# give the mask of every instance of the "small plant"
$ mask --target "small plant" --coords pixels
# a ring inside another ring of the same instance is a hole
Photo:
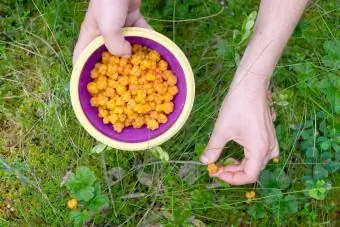
[[[66,183],[66,186],[72,199],[70,199],[67,203],[68,208],[71,210],[69,215],[73,222],[75,226],[81,226],[90,220],[92,215],[100,211],[100,209],[109,204],[107,197],[101,194],[101,190],[100,183],[97,179],[93,172],[87,167],[81,166],[82,167],[77,167],[75,173],[71,173],[70,177]]]
[[[331,188],[328,178],[330,174],[337,172],[340,168],[339,159],[340,150],[339,143],[339,138],[335,131],[328,128],[326,120],[323,117],[323,113],[317,113],[315,120],[310,120],[305,122],[303,131],[301,134],[300,143],[298,147],[306,157],[306,162],[314,164],[308,165],[308,174],[304,176],[307,195],[315,199],[320,200],[325,199],[327,191]]]

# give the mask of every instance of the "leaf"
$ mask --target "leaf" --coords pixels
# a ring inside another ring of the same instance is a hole
[[[322,59],[321,58],[323,64],[328,67],[336,69],[340,69],[340,42],[338,41],[326,41],[323,46],[325,51],[326,51],[327,55],[323,56]]]
[[[320,165],[318,165],[314,167],[313,172],[313,177],[316,179],[321,179],[327,177],[328,177],[328,171]]]
[[[160,159],[163,163],[167,163],[169,160],[169,154],[165,151],[159,146],[157,146],[155,147],[150,150],[153,156]]]
[[[306,152],[306,156],[309,158],[313,158],[317,159],[319,155],[319,153],[317,149],[313,147],[311,147],[307,149]]]
[[[108,198],[103,195],[99,195],[97,196],[88,202],[90,203],[87,204],[88,209],[93,212],[97,212],[102,206],[103,208],[103,206],[108,204]]]
[[[325,140],[327,141],[322,142],[320,146],[321,149],[324,150],[328,150],[331,146],[331,141],[329,140]]]
[[[284,200],[286,204],[285,204],[287,209],[287,213],[294,213],[298,211],[298,203],[296,197],[293,195],[289,195],[285,196]]]
[[[261,219],[265,217],[266,216],[266,212],[263,206],[258,204],[255,205],[251,206],[250,206],[247,211],[247,213],[255,219]]]
[[[268,189],[264,189],[264,196],[265,194],[264,202],[268,204],[270,204],[275,203],[283,198],[283,194],[281,190],[280,189],[270,188],[266,188]]]
[[[80,166],[82,167],[76,167],[76,172],[71,174],[66,184],[66,186],[69,191],[71,195],[79,201],[83,200],[85,201],[89,201],[94,195],[94,189],[92,186],[96,179],[96,178],[92,171],[87,167]]]
[[[243,23],[242,28],[242,37],[238,44],[239,45],[240,45],[246,40],[250,37],[252,30],[253,26],[254,26],[257,15],[257,11],[253,11],[248,15],[246,19]]]
[[[100,143],[98,144],[91,149],[91,153],[96,153],[98,154],[104,152],[107,147],[108,146],[102,143]]]
[[[316,183],[314,182],[309,181],[305,183],[307,187],[308,191],[308,195],[313,198],[319,200],[324,200],[326,196],[327,191],[331,189],[330,188],[326,183],[324,180],[318,180]]]
[[[70,212],[69,217],[73,220],[74,226],[80,227],[84,225],[86,222],[90,220],[90,214],[85,210],[81,212],[77,210],[74,210]]]

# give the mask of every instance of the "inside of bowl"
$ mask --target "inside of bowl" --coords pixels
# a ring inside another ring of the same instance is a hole
[[[165,132],[176,122],[182,111],[185,103],[186,93],[186,84],[184,72],[180,64],[173,54],[166,48],[162,45],[152,40],[146,38],[133,36],[129,36],[125,38],[132,44],[139,44],[158,51],[164,60],[165,59],[168,63],[170,68],[177,78],[177,86],[179,91],[173,100],[174,104],[174,110],[168,117],[168,122],[160,125],[158,129],[153,131],[149,130],[145,126],[139,129],[135,129],[131,127],[124,128],[122,132],[120,133],[115,132],[111,124],[104,124],[101,118],[98,117],[98,109],[90,105],[90,100],[91,96],[87,89],[87,85],[91,80],[90,73],[96,63],[101,61],[101,55],[103,51],[107,51],[105,44],[100,47],[90,56],[85,64],[81,73],[78,90],[80,102],[85,115],[93,126],[99,131],[105,135],[117,141],[133,143],[142,142],[158,137]]]

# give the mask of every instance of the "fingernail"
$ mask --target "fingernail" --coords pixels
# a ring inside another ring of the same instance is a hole
[[[200,159],[202,163],[207,164],[209,163],[209,161],[208,157],[204,156],[200,156],[202,157]]]

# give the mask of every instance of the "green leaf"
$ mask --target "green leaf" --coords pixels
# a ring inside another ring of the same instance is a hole
[[[73,172],[70,176],[70,177],[66,183],[66,186],[69,191],[71,195],[79,201],[83,200],[85,201],[89,201],[94,195],[94,189],[92,186],[96,179],[96,178],[92,171],[87,167],[84,167],[80,166],[82,167],[77,167],[75,175]]]
[[[331,141],[329,140],[325,140],[327,141],[322,142],[320,146],[321,149],[324,150],[328,150],[331,146]]]
[[[87,204],[88,209],[93,212],[97,212],[102,206],[103,208],[103,206],[108,204],[108,198],[103,195],[99,195],[97,196],[88,202],[90,203]]]
[[[77,210],[74,210],[70,212],[69,217],[73,220],[74,226],[79,227],[83,226],[86,222],[90,220],[90,214],[85,210],[81,212]]]
[[[313,198],[318,200],[322,200],[325,199],[328,190],[332,187],[323,180],[319,180],[315,183],[316,182],[311,182],[309,181],[308,183],[306,182],[307,189],[309,189],[308,191],[308,195]]]
[[[306,156],[309,158],[316,158],[314,159],[318,158],[319,154],[318,150],[316,148],[312,147],[311,147],[307,149],[306,152]]]
[[[320,165],[318,165],[314,167],[313,172],[313,177],[316,179],[321,179],[327,177],[328,177],[328,171]]]
[[[283,194],[281,190],[280,189],[270,188],[272,189],[269,188],[265,189],[264,190],[264,197],[265,195],[264,201],[265,203],[270,204],[275,203],[283,198]]]
[[[159,158],[163,163],[167,163],[169,160],[169,154],[165,151],[159,146],[157,146],[155,147],[150,150],[154,157]]]
[[[340,42],[338,41],[326,41],[324,44],[324,50],[326,51],[327,55],[323,56],[322,59],[321,58],[323,64],[328,67],[336,69],[340,69]]]
[[[266,212],[263,206],[258,204],[255,205],[251,206],[250,206],[247,211],[247,213],[255,219],[261,219],[265,217],[266,216]]]
[[[91,149],[91,153],[95,153],[99,154],[97,153],[102,153],[107,147],[108,146],[102,143],[100,143],[98,144]]]
[[[257,15],[257,11],[253,11],[248,15],[246,19],[243,23],[242,28],[242,36],[241,40],[238,45],[240,45],[246,40],[250,37],[252,30],[252,29],[254,26]]]

